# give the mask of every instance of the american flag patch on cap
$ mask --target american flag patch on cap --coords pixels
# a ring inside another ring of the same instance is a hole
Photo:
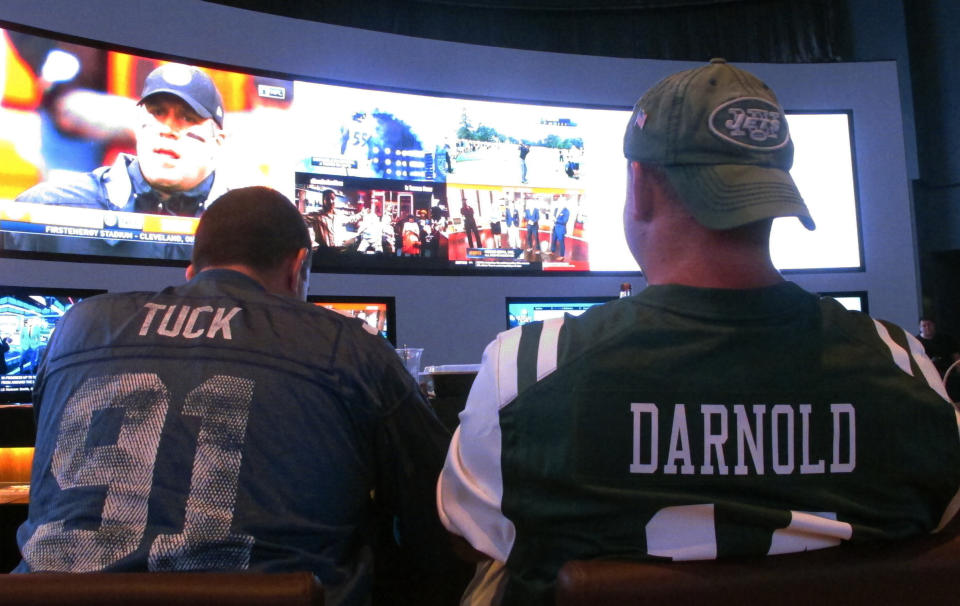
[[[638,111],[635,122],[636,126],[640,129],[643,129],[645,122],[647,118],[647,115],[641,107]]]

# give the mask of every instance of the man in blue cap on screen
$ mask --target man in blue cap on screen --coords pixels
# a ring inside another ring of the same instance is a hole
[[[38,184],[19,195],[17,201],[114,211],[193,217],[200,216],[207,204],[226,191],[216,180],[215,168],[225,137],[223,129],[224,111],[222,97],[210,77],[202,70],[192,66],[170,63],[158,67],[147,76],[137,108],[135,125],[137,156],[121,153],[111,165]],[[51,235],[4,234],[4,248],[11,250],[138,257],[153,256],[182,259],[189,259],[189,246],[157,246],[129,241],[80,238]],[[146,247],[151,247],[156,254],[145,253]]]
[[[581,315],[531,323],[502,333],[487,347],[439,481],[438,504],[443,524],[491,559],[480,563],[464,604],[552,604],[554,579],[566,560],[601,558],[676,561],[807,551],[866,540],[892,540],[928,534],[945,526],[960,506],[960,438],[957,414],[919,342],[902,328],[845,309],[833,299],[810,294],[783,278],[770,260],[769,237],[774,217],[796,217],[810,230],[815,224],[792,178],[793,144],[780,102],[762,80],[719,59],[705,66],[674,74],[652,87],[637,103],[623,139],[629,179],[624,214],[626,239],[649,284],[640,293],[594,307]]]

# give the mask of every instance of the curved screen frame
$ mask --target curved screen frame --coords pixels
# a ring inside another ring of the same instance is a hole
[[[544,270],[544,266],[555,261],[515,265],[504,249],[467,250],[461,259],[417,258],[414,265],[402,256],[400,243],[404,238],[397,233],[398,249],[396,253],[365,255],[344,255],[342,250],[330,255],[321,250],[314,257],[313,271],[331,273],[431,274],[448,275],[510,275],[519,276],[602,275],[606,274],[629,275],[641,275],[639,268],[626,266],[597,269],[564,260]],[[18,25],[0,22],[11,30],[77,43],[107,51],[130,52],[149,59],[182,61],[205,67],[238,72],[252,76],[293,81],[312,87],[348,86],[357,91],[369,91],[386,94],[418,94],[424,99],[440,100],[453,99],[463,102],[503,104],[516,108],[561,108],[579,111],[592,111],[626,113],[630,108],[619,106],[607,106],[576,104],[559,105],[549,102],[537,102],[487,98],[459,93],[455,96],[447,93],[366,85],[248,69],[160,54],[84,39],[57,34]],[[187,259],[130,258],[119,256],[101,256],[60,252],[46,252],[6,250],[7,256],[46,259],[162,265],[186,265]],[[850,166],[854,190],[851,210],[855,218],[854,247],[857,251],[857,260],[840,267],[825,266],[784,268],[785,272],[863,271],[863,241],[860,225],[859,199],[856,184],[856,159],[853,153],[853,137],[848,133],[851,153]],[[459,187],[458,192],[461,197],[481,196],[491,185],[482,183],[475,187]],[[356,177],[361,183],[352,183],[354,191],[365,188],[374,191],[383,191],[382,183],[369,183],[372,177]],[[330,174],[293,171],[308,181],[316,176],[321,180],[329,180]],[[540,248],[552,237],[550,231],[541,226],[538,232]],[[616,258],[630,258],[624,244],[611,254]],[[449,216],[450,222],[465,225],[464,216]],[[603,180],[622,185],[623,179],[618,172],[616,178]],[[850,117],[851,111],[817,111],[824,114],[846,113]],[[500,242],[509,238],[501,225]],[[463,231],[456,230],[455,235],[464,240],[466,235]],[[805,247],[809,250],[827,250],[827,247]],[[512,249],[524,255],[530,254],[524,249]],[[493,234],[483,233],[482,237],[487,241]],[[401,198],[403,192],[387,193]],[[563,157],[563,148],[558,148],[558,157]],[[570,233],[576,233],[576,218]],[[446,209],[454,215],[452,204]],[[512,195],[527,195],[511,190]],[[400,185],[407,186],[411,184],[400,180]],[[809,111],[790,113],[807,114],[814,113]],[[554,196],[566,194],[551,193],[544,195]],[[422,228],[418,237],[425,238]],[[623,161],[620,157],[617,161],[623,167]],[[549,257],[560,257],[555,252]],[[610,238],[598,238],[599,242]],[[618,148],[613,155],[619,156]],[[295,192],[302,191],[293,186]],[[401,200],[396,206],[404,205]],[[851,118],[849,129],[853,128]],[[412,208],[417,208],[414,200]]]

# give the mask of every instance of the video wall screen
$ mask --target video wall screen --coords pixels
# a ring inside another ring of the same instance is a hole
[[[0,242],[11,256],[95,256],[123,262],[186,263],[196,224],[204,209],[226,190],[247,185],[268,185],[287,195],[303,215],[315,247],[313,270],[328,272],[555,274],[562,272],[639,272],[624,240],[621,216],[627,175],[621,140],[631,107],[581,107],[450,96],[441,91],[399,92],[201,66],[197,76],[185,65],[119,49],[6,28],[0,32],[3,129],[0,134]],[[787,119],[796,144],[795,178],[819,226],[809,233],[793,218],[774,222],[773,261],[783,270],[862,269],[851,114],[846,112],[788,112]],[[191,123],[171,123],[166,112],[188,87],[202,111],[204,98],[197,83],[209,80],[222,98],[222,116],[182,112]],[[145,81],[163,65],[164,86],[140,103]]]
[[[2,363],[0,367],[0,403],[25,403],[31,401],[31,391],[35,381],[38,365],[59,320],[72,305],[84,298],[105,292],[101,290],[78,290],[0,286],[0,349],[2,353]]]
[[[506,297],[506,319],[507,328],[512,328],[526,324],[533,321],[541,321],[567,315],[578,316],[590,308],[615,299],[615,297]]]
[[[831,297],[838,301],[842,306],[848,310],[869,313],[868,294],[866,291],[838,291],[834,292],[820,292],[821,295]]]
[[[364,328],[372,334],[378,334],[395,346],[397,342],[396,331],[396,316],[395,297],[341,296],[309,295],[307,300],[315,305],[326,308],[346,316],[361,319],[364,323]]]

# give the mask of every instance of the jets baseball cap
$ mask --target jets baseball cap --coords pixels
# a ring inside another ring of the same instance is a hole
[[[789,172],[793,162],[794,149],[783,110],[772,90],[754,75],[728,64],[724,59],[712,59],[708,65],[671,75],[649,89],[636,104],[624,137],[624,154],[628,159],[659,165],[687,208],[697,221],[708,228],[722,230],[773,217],[796,216],[807,229],[814,230],[815,224]]]
[[[146,78],[139,103],[143,103],[148,96],[160,93],[168,93],[177,96],[189,105],[197,114],[206,119],[212,118],[222,129],[224,112],[222,97],[210,77],[204,72],[196,67],[172,63],[163,65],[153,70]]]

